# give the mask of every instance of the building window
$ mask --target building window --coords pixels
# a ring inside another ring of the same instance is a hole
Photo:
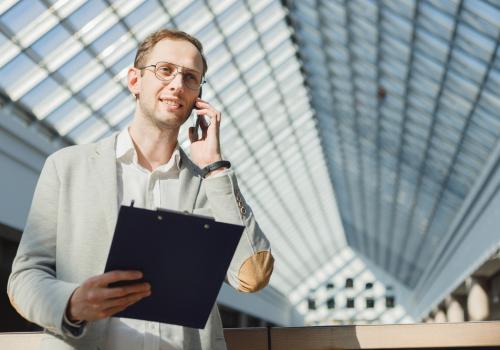
[[[222,305],[218,305],[220,315],[222,323],[224,328],[234,328],[241,327],[239,324],[239,318],[240,312],[236,310]]]
[[[348,288],[353,288],[353,280],[352,278],[348,278],[346,279],[346,283],[345,287]]]
[[[365,284],[365,289],[372,289],[373,287],[373,283],[370,282]]]
[[[334,297],[329,297],[331,298],[327,299],[327,305],[328,309],[334,309],[335,307],[335,301]]]
[[[395,300],[394,296],[386,296],[386,307],[389,308],[394,308],[395,306]]]
[[[355,303],[354,298],[347,298],[347,303],[346,307],[349,308],[353,308],[355,307]]]
[[[366,308],[374,308],[374,305],[375,303],[373,298],[367,298],[366,301]]]
[[[250,315],[247,315],[247,322],[246,327],[257,327],[261,326],[261,323],[264,323],[258,318],[254,317]]]
[[[334,284],[330,282],[330,284],[329,282],[326,286],[327,289],[333,289],[334,288]]]
[[[315,300],[311,298],[309,298],[308,301],[308,309],[311,310],[316,310],[316,307]]]

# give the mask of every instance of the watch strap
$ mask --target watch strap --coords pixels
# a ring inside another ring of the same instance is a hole
[[[206,166],[202,169],[201,170],[201,175],[204,179],[211,171],[213,171],[220,168],[229,168],[231,167],[231,163],[229,161],[225,160],[221,160],[212,163]]]

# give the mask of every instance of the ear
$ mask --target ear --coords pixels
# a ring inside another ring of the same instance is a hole
[[[131,67],[128,69],[127,76],[128,89],[136,98],[139,96],[141,79],[140,72],[141,74],[140,70],[134,67]]]

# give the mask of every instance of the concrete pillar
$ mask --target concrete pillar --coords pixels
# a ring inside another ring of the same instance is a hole
[[[467,297],[467,309],[470,321],[483,321],[488,319],[490,314],[489,305],[489,299],[485,281],[481,279],[475,277],[471,277],[469,283],[469,293]]]
[[[448,322],[464,322],[465,320],[465,311],[463,307],[457,298],[453,296],[451,296],[447,298],[446,305],[446,314]]]
[[[436,312],[434,320],[435,323],[445,323],[447,322],[447,318],[445,313],[442,309],[438,309]]]

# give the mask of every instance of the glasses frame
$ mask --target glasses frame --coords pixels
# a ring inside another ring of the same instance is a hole
[[[154,74],[157,79],[161,81],[166,81],[168,82],[173,80],[180,72],[180,74],[184,74],[182,70],[187,69],[185,70],[193,71],[199,73],[199,71],[189,68],[178,65],[170,62],[164,61],[159,61],[157,63],[141,67],[137,67],[137,69],[141,70],[149,68],[154,67]],[[160,64],[168,64],[172,65],[176,67],[176,69],[171,78],[166,79],[159,76],[158,71],[158,65]],[[201,81],[198,87],[194,89],[183,83],[186,87],[187,88],[193,91],[199,90],[206,82],[204,75],[202,75],[201,80]]]

